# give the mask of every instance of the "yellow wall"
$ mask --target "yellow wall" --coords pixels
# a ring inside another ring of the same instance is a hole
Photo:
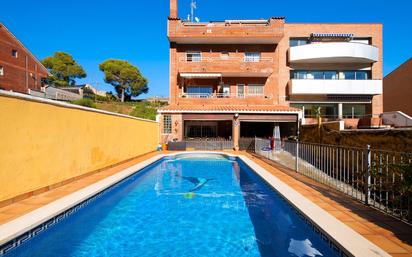
[[[0,201],[72,178],[131,158],[139,155],[154,151],[158,143],[159,127],[157,122],[121,117],[113,115],[26,100],[13,97],[0,95]]]

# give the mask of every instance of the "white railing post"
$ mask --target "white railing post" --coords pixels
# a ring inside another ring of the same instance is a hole
[[[365,151],[366,162],[365,179],[365,204],[368,205],[369,205],[370,192],[371,178],[371,152],[370,145],[367,145],[367,149]]]
[[[298,119],[297,124],[297,133],[296,144],[295,165],[295,171],[298,172],[299,172],[299,143],[300,127],[300,119]]]

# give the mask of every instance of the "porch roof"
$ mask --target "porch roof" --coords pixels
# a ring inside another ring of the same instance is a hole
[[[158,113],[293,113],[298,114],[302,111],[300,109],[287,106],[273,105],[184,105],[172,104],[158,109]]]

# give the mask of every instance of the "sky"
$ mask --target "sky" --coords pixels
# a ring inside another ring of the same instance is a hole
[[[169,91],[169,46],[167,38],[167,18],[169,14],[169,0],[63,0],[15,0],[13,1],[2,1],[0,8],[0,22],[4,23],[23,43],[36,56],[41,59],[51,55],[56,51],[64,51],[70,53],[78,63],[82,65],[88,75],[86,79],[78,80],[78,83],[90,83],[105,91],[113,90],[112,86],[104,83],[103,73],[99,71],[98,66],[102,61],[111,58],[127,60],[138,67],[143,74],[149,81],[149,93],[141,97],[158,96],[167,96]],[[412,21],[411,17],[412,0],[342,0],[338,1],[328,0],[297,0],[293,1],[259,0],[197,0],[197,8],[195,14],[201,21],[233,19],[251,19],[268,18],[274,16],[286,16],[286,22],[295,23],[383,23],[384,32],[384,74],[386,75],[412,56]],[[179,0],[179,16],[185,18],[190,11],[190,0]]]

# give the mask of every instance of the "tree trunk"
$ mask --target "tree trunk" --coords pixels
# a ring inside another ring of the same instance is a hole
[[[122,88],[121,97],[121,102],[124,102],[124,90],[125,92],[124,88]]]

